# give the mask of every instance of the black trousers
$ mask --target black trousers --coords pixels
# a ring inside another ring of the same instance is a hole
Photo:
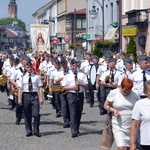
[[[101,102],[99,103],[101,103],[100,108],[103,109],[104,109],[104,105],[106,98],[110,91],[110,90],[114,89],[114,88],[106,86],[106,85],[101,84],[100,87],[100,98]]]
[[[71,133],[73,134],[77,133],[77,97],[76,93],[72,93],[68,92],[67,94],[67,98],[69,107],[70,117],[70,123]]]
[[[40,110],[39,102],[39,98],[37,93],[23,93],[22,98],[24,113],[25,118],[25,122],[26,132],[28,133],[32,133],[32,117],[34,118],[33,127],[33,132],[35,133],[39,133],[40,116],[39,112]]]
[[[55,102],[56,114],[61,114],[61,103],[60,96],[60,92],[54,92]]]
[[[79,131],[79,130],[81,119],[83,109],[84,101],[84,92],[78,94],[77,105],[77,131]]]
[[[96,90],[96,88],[94,84],[93,86],[89,80],[89,101],[90,105],[94,105],[94,90]]]
[[[140,149],[138,150],[150,150],[150,145],[140,145]]]
[[[19,122],[21,121],[21,119],[23,111],[23,106],[18,105],[18,96],[15,96],[16,108],[16,121]]]
[[[63,118],[64,124],[70,124],[70,115],[69,106],[67,98],[67,94],[64,95],[60,94],[61,104],[61,109]]]

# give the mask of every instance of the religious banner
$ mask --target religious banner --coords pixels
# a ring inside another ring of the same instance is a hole
[[[50,53],[50,38],[49,25],[44,25],[32,24],[30,25],[31,39],[32,47],[33,51],[38,51],[39,54],[43,54],[44,52],[49,53]]]

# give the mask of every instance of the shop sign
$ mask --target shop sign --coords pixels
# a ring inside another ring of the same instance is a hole
[[[133,28],[123,28],[122,31],[122,35],[125,36],[136,36],[137,34],[137,28],[135,27],[131,27]]]

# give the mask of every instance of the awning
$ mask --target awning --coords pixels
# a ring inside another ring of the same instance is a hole
[[[110,27],[105,35],[104,39],[107,40],[117,40],[115,39],[119,38],[119,33],[117,33],[118,28]]]

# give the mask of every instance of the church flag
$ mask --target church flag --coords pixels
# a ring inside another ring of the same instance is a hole
[[[50,53],[50,34],[49,25],[45,25],[31,24],[30,27],[31,38],[32,48],[33,51],[38,51],[39,54],[43,54],[45,52]]]

